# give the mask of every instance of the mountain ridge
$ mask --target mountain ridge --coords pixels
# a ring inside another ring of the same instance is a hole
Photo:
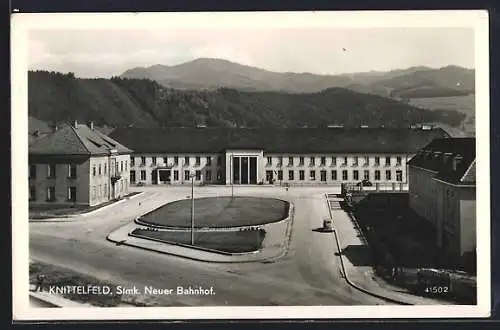
[[[348,73],[333,75],[304,72],[277,72],[242,64],[225,59],[207,58],[200,58],[171,66],[159,64],[146,67],[138,67],[127,70],[119,77],[140,79],[145,78],[154,80],[166,87],[181,89],[214,89],[221,86],[246,91],[277,91],[291,93],[311,93],[334,87],[342,87],[359,92],[384,96],[397,99],[411,97],[427,97],[461,95],[466,95],[474,92],[475,70],[452,65],[436,68],[425,66],[415,66],[408,68],[385,71],[374,71],[355,73]],[[404,95],[399,95],[399,90],[405,88]],[[416,88],[416,94],[412,95],[411,87]],[[422,84],[426,87],[422,93]]]

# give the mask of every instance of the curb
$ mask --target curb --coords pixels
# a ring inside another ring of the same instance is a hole
[[[169,252],[159,250],[135,244],[129,243],[125,240],[119,241],[110,238],[111,234],[123,226],[118,227],[106,236],[106,240],[113,243],[141,249],[148,251],[169,255],[183,258],[191,260],[212,263],[224,263],[228,264],[233,263],[258,263],[256,262],[265,263],[271,263],[275,262],[283,257],[288,253],[291,241],[291,237],[293,232],[294,210],[294,207],[293,203],[289,203],[288,216],[279,222],[289,221],[285,230],[285,239],[284,246],[278,254],[274,256],[272,256],[258,260],[224,261],[220,261],[205,259]],[[249,255],[263,252],[261,248],[260,250],[253,252],[245,253],[242,255]],[[239,256],[236,254],[229,254],[232,256]],[[185,247],[191,249],[198,249],[191,247]],[[128,236],[135,237],[129,233]],[[169,244],[171,243],[161,242],[165,244]],[[179,246],[179,244],[171,244],[175,245]],[[145,240],[152,240],[148,238]]]
[[[230,261],[218,261],[198,258],[190,256],[178,254],[170,252],[163,251],[147,247],[133,244],[129,243],[126,241],[120,242],[122,241],[117,241],[110,239],[108,234],[106,238],[109,242],[116,243],[114,244],[121,243],[119,244],[148,251],[178,257],[191,260],[209,263],[224,263],[226,264],[237,263],[263,262],[269,259],[255,260]]]
[[[30,292],[29,295],[29,299],[32,299],[37,301],[43,304],[44,304],[51,305],[46,308],[61,307],[63,306],[61,306],[41,297],[35,295]]]
[[[72,222],[76,220],[74,218],[82,217],[86,217],[95,213],[105,210],[105,209],[119,204],[144,194],[144,192],[139,192],[139,193],[127,198],[124,198],[113,203],[91,211],[84,213],[66,215],[50,217],[48,218],[28,219],[29,221],[34,223],[45,222],[49,223],[58,222]]]
[[[339,252],[339,257],[341,264],[342,271],[345,279],[348,284],[359,291],[372,296],[383,300],[401,305],[413,305],[413,304],[401,301],[384,296],[378,294],[365,289],[360,287],[354,283],[349,279],[348,274],[345,269],[344,261],[342,255],[341,251],[342,251],[340,242],[340,238],[338,234],[337,235],[337,230],[333,229],[334,238],[336,243],[337,249]],[[330,205],[329,199],[327,194],[325,194],[327,204],[329,212],[330,217],[333,221]]]

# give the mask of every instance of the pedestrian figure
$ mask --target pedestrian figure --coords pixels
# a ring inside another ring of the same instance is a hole
[[[397,273],[396,267],[392,267],[392,279],[395,280]]]
[[[40,292],[44,291],[42,286],[45,278],[43,274],[38,274],[37,276],[37,280],[35,290],[35,292],[41,291]]]

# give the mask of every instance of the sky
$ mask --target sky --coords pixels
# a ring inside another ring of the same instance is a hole
[[[31,70],[46,70],[64,72],[74,72],[77,77],[109,77],[122,74],[125,70],[136,67],[145,67],[159,64],[166,65],[176,65],[199,58],[219,58],[278,72],[308,72],[318,74],[334,74],[373,71],[385,71],[423,65],[436,68],[449,65],[456,65],[474,69],[474,28],[453,28],[447,27],[425,28],[352,28],[348,29],[334,28],[255,28],[182,28],[173,29],[128,29],[101,30],[78,29],[30,30],[28,37],[28,63]]]

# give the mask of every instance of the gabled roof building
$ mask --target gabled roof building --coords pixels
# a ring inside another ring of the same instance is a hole
[[[30,204],[73,205],[97,205],[126,195],[129,187],[129,166],[131,150],[118,142],[95,129],[92,122],[89,126],[80,124],[75,121],[72,125],[64,124],[59,127],[55,127],[53,132],[36,140],[29,145],[29,182]]]

